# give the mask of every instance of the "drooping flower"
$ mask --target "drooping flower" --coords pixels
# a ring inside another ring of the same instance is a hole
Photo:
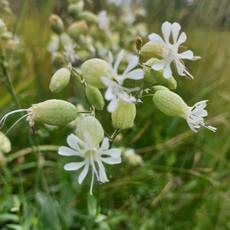
[[[169,78],[171,76],[172,72],[170,66],[171,62],[175,63],[178,74],[182,76],[188,76],[192,78],[193,80],[193,77],[188,71],[181,59],[183,59],[196,60],[200,58],[199,56],[194,56],[192,51],[188,50],[184,52],[179,54],[178,51],[180,45],[185,42],[187,38],[185,33],[183,31],[181,34],[178,39],[179,32],[181,28],[180,24],[179,24],[175,22],[172,24],[168,22],[164,22],[161,29],[163,34],[164,40],[158,35],[154,33],[150,34],[148,37],[150,41],[158,44],[162,45],[163,49],[163,51],[161,55],[164,59],[165,60],[160,63],[155,64],[151,67],[155,70],[159,70],[165,68],[164,75],[165,78]],[[170,43],[169,40],[172,32],[173,44]]]
[[[79,59],[79,56],[75,53],[74,49],[76,46],[76,44],[69,44],[68,46],[64,46],[65,52],[63,52],[63,56],[64,54],[68,62],[74,62]]]
[[[180,96],[168,90],[164,90],[160,89],[154,94],[153,99],[154,103],[157,107],[160,110],[164,113],[169,116],[178,116],[184,118],[187,122],[192,131],[197,132],[200,127],[202,126],[214,132],[216,131],[216,128],[209,126],[205,124],[204,119],[208,114],[208,112],[203,108],[205,108],[207,104],[207,100],[202,101],[195,104],[194,106],[190,107],[186,104]]]
[[[112,165],[121,163],[121,151],[115,148],[113,149],[109,149],[109,142],[108,138],[104,138],[102,142],[101,147],[95,147],[92,145],[91,138],[88,132],[84,131],[84,136],[86,143],[79,139],[76,135],[72,134],[67,137],[67,142],[71,148],[65,147],[64,146],[59,148],[58,154],[65,156],[77,156],[83,159],[83,161],[70,163],[66,164],[64,167],[65,170],[70,171],[78,170],[84,166],[84,167],[78,179],[78,183],[81,184],[85,178],[88,173],[90,165],[92,170],[92,177],[90,189],[90,194],[92,194],[94,178],[95,175],[97,181],[104,183],[109,181],[107,177],[103,163],[106,163]]]
[[[105,94],[105,99],[109,101],[111,101],[108,106],[107,108],[109,112],[112,112],[116,110],[117,104],[117,100],[118,98],[124,102],[125,103],[134,103],[136,102],[136,98],[132,96],[131,97],[128,93],[139,90],[138,89],[138,88],[129,89],[122,86],[125,79],[131,79],[136,80],[143,79],[143,69],[139,69],[131,70],[138,65],[138,58],[137,56],[133,56],[129,63],[127,67],[124,71],[122,75],[118,75],[118,67],[122,59],[125,50],[121,50],[115,63],[113,67],[113,56],[111,52],[109,52],[110,71],[110,75],[111,74],[109,78],[107,77],[101,76],[101,79],[104,84],[107,88],[107,90]]]

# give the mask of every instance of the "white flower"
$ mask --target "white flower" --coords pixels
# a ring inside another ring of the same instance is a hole
[[[115,63],[114,66],[112,65],[113,61],[113,56],[111,52],[109,52],[109,56],[110,68],[111,75],[110,78],[102,76],[101,77],[102,82],[108,87],[106,92],[105,95],[105,99],[109,101],[111,101],[108,106],[107,108],[109,112],[112,112],[116,110],[117,104],[117,97],[125,103],[135,103],[137,99],[133,97],[126,93],[128,93],[139,90],[138,89],[138,88],[129,89],[122,86],[124,80],[127,79],[131,79],[136,80],[143,79],[143,71],[142,69],[138,69],[132,70],[133,68],[137,66],[139,60],[137,56],[133,56],[125,70],[122,75],[118,75],[117,70],[123,56],[124,50],[121,50]]]
[[[81,184],[85,178],[89,170],[90,165],[91,166],[92,172],[92,177],[90,189],[90,194],[92,194],[93,185],[94,179],[94,174],[98,182],[104,183],[108,181],[103,163],[111,164],[117,164],[121,163],[121,151],[115,148],[109,150],[109,142],[108,138],[104,138],[100,148],[94,147],[92,145],[91,139],[89,133],[85,130],[84,135],[86,143],[79,139],[76,135],[72,134],[67,137],[67,142],[71,148],[65,147],[64,146],[59,148],[58,154],[65,156],[78,156],[84,159],[83,161],[65,164],[64,169],[70,171],[78,170],[84,166],[84,167],[78,179],[79,184]],[[97,163],[97,168],[96,166]]]
[[[68,46],[64,46],[64,48],[66,52],[63,52],[63,54],[66,58],[68,62],[69,61],[74,62],[74,61],[79,59],[79,56],[75,54],[74,48],[76,47],[76,44],[69,44]]]
[[[130,5],[131,1],[132,0],[107,0],[109,4],[112,4],[113,3],[118,7],[122,5]]]
[[[157,43],[163,46],[163,49],[162,56],[164,59],[164,61],[153,65],[151,69],[158,70],[163,69],[165,66],[164,76],[166,79],[170,77],[172,73],[171,68],[170,70],[170,65],[172,61],[175,63],[177,70],[178,74],[182,76],[190,76],[193,80],[193,77],[188,71],[181,60],[182,59],[196,60],[200,58],[201,57],[195,56],[194,56],[192,51],[190,50],[184,52],[180,54],[178,54],[178,49],[180,45],[181,44],[185,42],[187,38],[185,33],[183,31],[181,34],[178,39],[179,32],[181,28],[180,24],[179,24],[175,22],[172,24],[168,22],[164,22],[161,29],[163,34],[164,40],[158,35],[154,33],[153,33],[148,36],[149,40],[155,43]],[[173,44],[170,44],[169,41],[170,35],[172,32]]]
[[[107,21],[107,12],[104,10],[103,10],[99,12],[98,15],[98,25],[99,29],[104,29],[106,27]]]
[[[218,129],[216,128],[211,126],[207,126],[204,122],[204,118],[202,117],[206,117],[208,114],[208,113],[204,108],[206,107],[208,99],[197,103],[192,107],[188,107],[188,108],[185,112],[184,110],[184,115],[181,115],[187,122],[192,131],[197,132],[200,127],[202,126],[209,129],[210,130],[214,132]]]
[[[59,48],[59,44],[56,43],[51,41],[51,43],[50,41],[47,47],[47,49],[50,53],[54,53],[57,52]]]

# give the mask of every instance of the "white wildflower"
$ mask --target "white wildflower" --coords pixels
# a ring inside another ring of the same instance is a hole
[[[179,32],[181,28],[180,24],[179,24],[175,22],[172,24],[168,22],[164,22],[161,29],[163,34],[164,40],[158,35],[154,33],[150,34],[148,37],[150,41],[159,44],[163,46],[163,49],[162,56],[164,59],[164,61],[153,65],[152,69],[156,70],[160,70],[164,68],[165,68],[164,75],[165,78],[169,78],[171,76],[172,72],[170,68],[170,65],[172,61],[175,63],[177,70],[178,74],[182,76],[190,76],[193,80],[193,76],[189,73],[181,59],[197,60],[201,57],[195,56],[194,56],[192,51],[190,50],[186,51],[182,53],[178,54],[178,49],[181,44],[185,42],[187,38],[185,33],[183,31],[181,34],[178,39]],[[170,44],[169,41],[170,35],[172,32],[173,44]]]
[[[107,23],[107,12],[104,10],[103,10],[99,12],[98,17],[98,25],[99,29],[104,29],[106,27]]]
[[[106,92],[105,95],[105,99],[109,101],[111,101],[108,106],[108,111],[111,112],[115,111],[117,106],[117,97],[125,103],[134,103],[136,102],[136,98],[135,98],[126,93],[128,93],[139,90],[138,89],[138,88],[129,89],[122,86],[125,79],[131,79],[136,80],[143,79],[143,71],[142,69],[138,69],[132,70],[133,68],[137,66],[139,60],[137,56],[133,56],[125,70],[122,75],[118,75],[117,70],[118,72],[118,67],[122,59],[124,52],[122,49],[113,67],[112,63],[113,65],[113,56],[111,52],[109,52],[109,56],[110,68],[111,75],[110,78],[102,76],[101,77],[102,82],[108,87]]]
[[[76,44],[69,44],[68,46],[64,46],[65,52],[63,52],[63,55],[66,57],[67,61],[74,62],[79,59],[79,56],[75,53],[74,49],[76,46]]]
[[[202,117],[206,117],[208,114],[208,113],[204,108],[206,107],[208,99],[197,103],[193,106],[188,108],[185,112],[184,110],[184,115],[181,115],[187,122],[192,131],[197,132],[200,127],[202,126],[214,132],[218,129],[216,128],[211,126],[207,126],[204,122],[204,118]]]
[[[104,138],[102,142],[101,147],[93,147],[91,141],[90,134],[85,130],[84,135],[86,143],[79,139],[76,135],[72,134],[67,137],[67,142],[71,148],[65,147],[64,146],[59,148],[58,154],[65,156],[77,156],[83,159],[83,161],[70,163],[66,164],[64,167],[65,170],[70,171],[78,170],[84,166],[84,167],[78,179],[78,183],[81,184],[85,178],[89,170],[90,165],[91,166],[92,172],[92,177],[90,189],[90,194],[92,194],[93,187],[94,177],[95,176],[98,182],[106,183],[108,180],[103,163],[111,164],[112,165],[121,163],[121,151],[115,148],[113,149],[109,149],[109,142],[108,138]],[[97,163],[97,168],[96,166]]]

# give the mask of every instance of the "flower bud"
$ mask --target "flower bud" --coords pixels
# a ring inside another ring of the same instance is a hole
[[[52,56],[51,61],[54,67],[58,69],[63,67],[65,63],[65,58],[60,52],[56,52],[52,54]]]
[[[161,45],[150,41],[151,42],[147,42],[141,49],[141,57],[151,57],[162,58],[163,47]]]
[[[139,37],[137,37],[135,42],[136,44],[136,49],[139,50],[140,50],[142,46],[142,42],[143,42],[141,38]]]
[[[126,129],[131,127],[134,120],[136,116],[136,109],[135,104],[131,103],[126,103],[126,104],[122,102],[122,101],[118,99],[118,104],[116,109],[113,113],[112,111],[112,121],[115,127],[121,129]]]
[[[71,38],[77,40],[81,34],[82,35],[83,35],[87,33],[88,29],[88,27],[85,21],[83,20],[81,21],[79,21],[74,23],[70,26],[68,30],[68,34],[69,34]]]
[[[170,89],[176,89],[177,87],[177,83],[175,79],[171,76],[168,78],[167,79],[163,76],[165,69],[157,70],[157,71],[151,68],[151,66],[162,61],[156,58],[150,58],[146,63],[147,66],[144,66],[143,70],[144,72],[144,82],[150,85],[152,85],[156,83],[157,82],[160,84],[165,86],[169,88]]]
[[[134,166],[143,165],[144,163],[142,157],[136,154],[134,149],[130,148],[125,149],[124,147],[122,150],[121,150],[124,157],[125,161],[132,166]]]
[[[1,38],[5,40],[8,40],[12,38],[12,33],[8,31],[4,32],[1,34],[0,35]]]
[[[100,123],[95,117],[91,116],[85,116],[87,117],[83,118],[77,126],[77,129],[76,134],[82,141],[86,142],[85,138],[84,137],[84,132],[87,131],[90,135],[93,147],[97,145],[103,140],[104,136],[104,131]]]
[[[86,94],[87,98],[92,105],[97,109],[99,110],[103,110],[105,104],[104,99],[99,89],[96,88],[88,84],[85,89],[86,90]]]
[[[157,85],[158,86],[154,86],[150,89],[155,93],[160,90],[164,90],[171,91],[169,89],[163,86]]]
[[[52,14],[49,18],[50,26],[53,31],[58,34],[61,34],[64,29],[64,25],[62,20],[58,15]]]
[[[83,11],[79,16],[79,18],[84,20],[88,23],[86,24],[90,24],[88,25],[92,24],[97,23],[98,19],[98,17],[93,13],[89,11]]]
[[[49,88],[50,88],[51,91],[57,93],[61,91],[69,82],[70,78],[70,74],[71,74],[69,70],[66,68],[62,68],[55,72],[53,76],[52,77]]]
[[[72,15],[72,17],[76,17],[83,11],[84,5],[84,1],[80,1],[80,2],[70,4],[68,7],[68,11],[71,17]]]
[[[1,18],[0,19],[0,35],[5,32],[7,31],[7,27]]]
[[[68,34],[64,33],[62,33],[60,37],[61,41],[61,44],[64,48],[64,46],[68,46],[72,44],[72,40]]]
[[[153,97],[153,101],[157,108],[164,113],[169,116],[183,116],[189,109],[187,105],[180,96],[170,91],[164,90],[160,90],[156,92]]]
[[[32,105],[32,107],[28,109],[29,116],[27,120],[33,119],[33,120],[42,122],[49,125],[60,126],[64,125],[69,123],[75,119],[77,115],[77,111],[75,106],[72,104],[68,102],[61,100],[52,99],[36,104]]]
[[[101,80],[101,77],[110,77],[110,64],[107,62],[103,60],[96,58],[92,59],[91,59],[84,62],[81,67],[82,73],[83,78],[87,81],[87,83],[97,88],[107,88]]]
[[[11,150],[11,143],[9,139],[3,134],[5,133],[0,132],[0,151],[2,151],[6,153],[10,152]]]

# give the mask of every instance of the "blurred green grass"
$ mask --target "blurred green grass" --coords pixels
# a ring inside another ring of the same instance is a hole
[[[229,39],[230,35],[229,19],[223,20],[229,7],[229,1],[197,1],[189,8],[184,1],[165,1],[155,0],[144,2],[148,7],[148,14],[147,18],[150,33],[155,32],[160,33],[161,24],[166,20],[172,22],[176,21],[182,24],[182,31],[186,32],[188,39],[185,44],[196,55],[201,56],[201,60],[185,63],[195,79],[191,81],[183,79],[176,92],[191,106],[198,101],[209,99],[207,123],[218,128],[216,134],[202,128],[197,134],[190,131],[185,121],[176,117],[168,117],[156,109],[150,98],[144,99],[144,104],[139,106],[135,125],[132,129],[123,131],[123,139],[115,145],[135,148],[137,153],[143,157],[145,165],[133,168],[125,162],[118,166],[112,166],[106,167],[113,177],[110,182],[101,186],[101,213],[108,215],[107,222],[111,229],[138,229],[142,230],[163,229],[221,230],[230,229],[230,208],[229,169],[230,165],[229,130],[230,95],[229,88],[229,62],[230,52]],[[78,171],[69,173],[63,170],[63,165],[69,160],[57,155],[57,151],[40,151],[39,157],[37,152],[32,152],[26,155],[24,162],[20,165],[14,160],[0,170],[0,213],[7,213],[13,205],[13,194],[18,196],[22,205],[18,214],[19,218],[18,223],[25,229],[90,229],[92,220],[87,215],[87,196],[90,177],[80,187],[77,182]],[[47,20],[49,15],[54,12],[58,13],[65,5],[65,1],[60,1],[58,6],[56,1],[32,1],[26,3],[19,23],[17,33],[23,40],[25,53],[13,54],[10,60],[19,59],[19,64],[14,68],[10,68],[10,72],[17,95],[23,108],[27,108],[32,104],[51,98],[68,99],[86,101],[84,93],[76,84],[70,84],[64,91],[57,95],[51,94],[48,88],[50,78],[55,70],[51,65],[50,56],[46,49],[49,37],[51,33]],[[63,127],[51,131],[41,125],[41,131],[38,139],[39,145],[66,145],[66,137],[73,131],[68,127]],[[28,134],[22,122],[8,134],[14,148],[8,156],[21,149],[29,147],[26,136]],[[16,108],[5,88],[1,84],[0,97],[0,115]],[[109,114],[98,112],[98,117],[107,133],[113,131]],[[17,119],[16,115],[7,121],[4,131]],[[149,124],[138,140],[134,138],[146,124]],[[9,19],[9,25],[13,25],[15,18]],[[37,157],[42,167],[37,169]],[[66,14],[64,10],[59,13]],[[85,104],[87,109],[90,104]]]

